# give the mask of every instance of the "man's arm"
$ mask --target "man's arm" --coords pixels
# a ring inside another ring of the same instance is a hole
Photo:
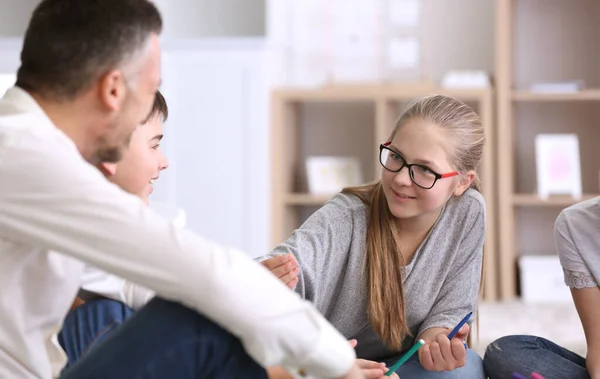
[[[250,355],[263,366],[278,365],[301,368],[317,377],[340,377],[353,368],[355,353],[344,338],[307,302],[302,300],[263,267],[238,250],[224,247],[200,237],[188,230],[180,230],[148,208],[136,197],[111,184],[93,167],[85,162],[70,144],[59,139],[27,135],[0,140],[0,238],[41,249],[54,250],[153,290],[161,297],[181,302],[210,318],[238,337]],[[38,139],[21,144],[19,138]]]
[[[80,296],[74,304],[74,308],[79,305],[77,301],[85,300],[86,302],[89,298],[99,296],[122,302],[130,308],[138,310],[145,305],[156,295],[154,291],[111,274],[105,272],[94,267],[87,265],[82,276]],[[185,213],[179,209],[176,218],[169,218],[175,227],[181,228],[185,228]],[[162,205],[153,204],[150,208],[156,210],[155,206],[161,209]],[[157,212],[163,215],[165,213]]]

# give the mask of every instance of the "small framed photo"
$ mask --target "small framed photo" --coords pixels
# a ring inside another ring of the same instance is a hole
[[[570,195],[576,199],[580,199],[582,194],[581,169],[579,146],[578,138],[576,134],[538,134],[535,139],[537,178],[537,186],[538,194],[542,199],[546,199],[551,195]]]
[[[363,183],[363,179],[359,159],[352,157],[320,156],[307,157],[306,163],[308,186],[309,193],[314,194],[331,194],[339,192],[345,187],[359,185]]]

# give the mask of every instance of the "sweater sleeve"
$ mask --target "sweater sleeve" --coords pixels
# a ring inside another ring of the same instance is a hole
[[[436,300],[431,310],[419,329],[419,335],[428,329],[438,327],[452,329],[470,312],[476,312],[481,278],[483,257],[483,246],[485,238],[485,205],[482,204],[477,210],[469,229],[463,236],[458,247],[458,253],[453,261]]]
[[[320,299],[325,299],[330,295],[331,289],[328,285],[328,281],[339,277],[339,273],[347,263],[347,259],[350,248],[353,228],[352,208],[360,201],[351,195],[339,194],[314,213],[284,242],[276,247],[270,254],[257,258],[258,261],[264,261],[278,255],[292,253],[295,257],[300,268],[299,281],[295,288],[296,292],[302,297],[312,302],[316,302]]]

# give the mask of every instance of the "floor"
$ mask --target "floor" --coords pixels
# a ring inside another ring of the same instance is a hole
[[[482,355],[487,345],[499,337],[514,334],[528,334],[544,337],[581,355],[585,355],[586,347],[583,330],[574,306],[572,302],[552,304],[526,304],[519,301],[497,303],[480,303],[479,328],[479,340],[477,340],[477,329],[473,328],[473,349]]]

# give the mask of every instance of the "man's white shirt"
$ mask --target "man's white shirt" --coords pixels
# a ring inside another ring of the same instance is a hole
[[[150,300],[155,296],[155,292],[145,287],[108,273],[90,265],[86,265],[82,275],[80,296],[92,296],[99,295],[106,298],[119,301],[123,303],[134,310],[140,309]],[[172,225],[178,228],[184,228],[186,223],[186,215],[184,211],[178,208],[170,207],[161,203],[151,203],[150,208],[155,210],[170,221]]]
[[[313,377],[328,378],[340,376],[353,366],[355,354],[346,340],[307,302],[301,299],[265,269],[240,251],[213,243],[185,229],[178,228],[144,205],[139,199],[107,181],[98,170],[83,159],[72,141],[57,128],[30,95],[16,87],[10,89],[0,101],[0,378],[57,378],[66,361],[65,354],[56,344],[56,335],[81,285],[86,266],[91,266],[155,292],[163,298],[180,302],[210,318],[239,338],[249,354],[263,366],[276,365],[301,368]]]

